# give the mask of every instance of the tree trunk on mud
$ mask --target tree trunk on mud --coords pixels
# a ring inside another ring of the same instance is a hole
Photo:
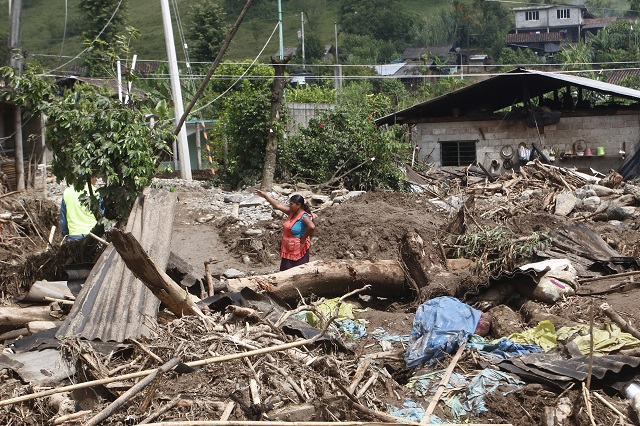
[[[288,270],[267,275],[233,279],[228,280],[227,284],[230,291],[239,291],[246,286],[256,290],[269,290],[288,302],[298,302],[301,294],[304,297],[312,294],[323,297],[334,297],[341,296],[350,291],[368,284],[372,287],[365,294],[382,297],[391,297],[395,298],[412,295],[410,287],[406,285],[404,272],[399,263],[393,260],[382,260],[377,262],[348,260],[349,261],[314,261]]]
[[[276,163],[278,138],[280,134],[278,127],[280,122],[283,93],[286,81],[284,75],[286,63],[291,59],[286,56],[283,61],[279,63],[276,59],[272,59],[275,75],[271,98],[271,124],[266,147],[265,158],[261,185],[261,189],[265,191],[271,191],[272,189]]]

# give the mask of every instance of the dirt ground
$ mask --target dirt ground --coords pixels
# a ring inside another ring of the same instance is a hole
[[[342,203],[314,211],[317,228],[312,243],[311,260],[359,259],[364,260],[399,259],[399,244],[408,232],[416,232],[436,256],[435,261],[444,264],[443,254],[450,258],[454,236],[445,232],[452,219],[446,211],[428,201],[430,195],[392,192],[370,192]],[[171,249],[204,276],[204,262],[213,259],[212,274],[218,276],[231,267],[251,275],[275,272],[280,264],[278,255],[282,218],[274,212],[272,220],[245,226],[222,212],[214,212],[211,220],[200,220],[213,213],[202,191],[179,190]],[[317,350],[316,355],[327,365],[294,372],[294,376],[305,377],[311,399],[322,401],[324,420],[349,419],[370,419],[355,414],[343,400],[333,398],[337,391],[323,381],[323,373],[330,376],[346,365],[353,367],[358,358],[384,349],[370,336],[349,343],[350,354],[336,352],[334,361]],[[560,393],[533,384],[506,395],[496,392],[486,396],[487,413],[463,420],[468,422],[509,423],[516,425],[545,424],[545,407],[556,407]],[[571,219],[547,213],[533,202],[513,215],[498,211],[493,214],[483,214],[496,208],[494,202],[478,196],[473,210],[476,223],[488,226],[503,226],[524,237],[532,232],[547,232],[572,223]],[[253,363],[235,362],[207,367],[193,374],[179,375],[161,386],[185,396],[203,389],[221,398],[238,391],[236,372],[241,371],[248,378],[253,377],[260,361]],[[356,318],[367,321],[367,331],[381,326],[391,335],[408,336],[417,304],[413,299],[380,299],[363,297],[353,301],[358,307],[367,309],[356,312]],[[36,252],[46,249],[44,238],[34,238],[37,247],[17,251],[9,246],[5,232],[5,240],[0,245],[0,258],[6,265],[3,272],[11,275],[41,279],[44,270],[49,271],[49,280],[62,275],[55,266],[42,269],[27,251]],[[640,235],[637,222],[614,225],[603,222],[588,224],[622,255],[638,256]],[[375,384],[375,398],[366,402],[384,412],[389,405],[400,406],[408,394],[403,382],[404,365],[397,361],[386,364],[396,381],[384,379]],[[640,310],[636,300],[640,290],[636,289],[629,292],[596,296],[596,304],[607,302],[633,325],[640,326]],[[194,335],[203,332],[197,321],[181,320],[181,325],[173,324],[154,346],[168,349],[161,357],[169,359],[169,348],[181,345]],[[574,296],[547,310],[586,324],[592,302],[589,298]],[[216,354],[232,353],[235,344],[212,346],[205,341],[191,341],[182,349],[196,359]],[[31,206],[44,213],[29,220],[43,235],[56,221],[56,205]],[[573,390],[565,394],[578,409],[565,425],[588,424],[580,392]],[[613,424],[610,410],[593,400],[593,415],[598,425]],[[261,249],[257,251],[247,246],[244,232],[248,227],[262,230]],[[183,409],[193,419],[206,419],[206,412],[222,408],[200,403]],[[478,367],[466,356],[459,366],[469,374]],[[0,392],[3,399],[11,395],[6,374],[0,383]],[[26,288],[12,280],[14,287],[2,289],[13,296]],[[468,271],[466,279],[482,282],[487,279]],[[251,418],[251,409],[239,403],[245,412],[243,418]],[[239,401],[248,399],[245,388],[237,397]],[[128,415],[140,418],[133,406],[128,409]],[[619,409],[625,410],[625,403],[615,396]],[[275,390],[269,401],[277,405]],[[47,258],[46,265],[55,265],[56,261]],[[393,349],[402,349],[405,345],[396,343]],[[114,418],[124,420],[126,413]],[[596,316],[596,322],[605,320]],[[444,369],[447,363],[437,366]]]

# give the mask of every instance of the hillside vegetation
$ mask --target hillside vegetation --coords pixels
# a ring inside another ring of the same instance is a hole
[[[32,0],[23,2],[23,26],[22,43],[26,52],[53,66],[67,60],[55,58],[59,55],[73,57],[83,50],[81,31],[82,16],[78,7],[79,0]],[[285,46],[295,46],[299,45],[298,32],[301,28],[301,9],[311,10],[306,16],[305,35],[314,34],[325,44],[335,44],[335,24],[337,20],[338,2],[334,0],[284,0],[282,4],[283,12],[283,36]],[[146,2],[129,0],[126,12],[127,24],[139,30],[141,34],[132,47],[132,51],[138,54],[139,60],[165,60],[166,54],[160,1]],[[239,30],[225,58],[233,60],[253,59],[267,41],[278,21],[277,1],[255,1]],[[405,0],[409,10],[426,19],[449,2],[445,0]],[[185,28],[189,7],[195,0],[175,0],[182,24]],[[278,51],[279,45],[277,30],[264,52],[262,60],[268,61],[268,57]],[[185,59],[180,43],[180,26],[172,10],[177,53],[179,59]],[[0,15],[0,40],[5,47],[8,31],[8,13]],[[231,25],[238,16],[230,9],[227,14],[227,20]],[[8,11],[8,0],[0,0],[0,9]],[[238,0],[236,4],[243,5],[244,1]]]

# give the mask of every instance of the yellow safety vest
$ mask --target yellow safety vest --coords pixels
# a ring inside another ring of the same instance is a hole
[[[73,186],[69,186],[63,193],[63,197],[66,209],[66,216],[69,233],[69,235],[84,235],[89,233],[97,223],[97,221],[92,213],[80,202],[79,197],[83,192],[76,191]],[[85,192],[87,187],[85,185]]]

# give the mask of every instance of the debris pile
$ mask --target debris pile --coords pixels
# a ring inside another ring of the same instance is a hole
[[[9,424],[189,424],[212,421],[246,425],[248,421],[417,423],[547,425],[634,424],[640,403],[640,311],[634,301],[640,269],[636,215],[638,187],[620,181],[616,175],[594,177],[533,162],[514,174],[497,177],[485,172],[431,171],[425,180],[411,184],[413,193],[313,193],[312,189],[282,185],[273,190],[282,201],[295,191],[311,202],[318,225],[310,263],[282,272],[272,273],[280,237],[281,219],[248,190],[232,194],[201,186],[191,190],[191,204],[160,188],[146,191],[132,211],[127,228],[108,233],[109,242],[81,286],[73,289],[51,276],[32,279],[31,297],[24,297],[19,306],[1,306],[5,345],[0,361],[0,421]],[[176,236],[172,225],[158,218],[174,216],[194,230],[184,247],[196,251],[196,235],[220,234],[240,271],[225,267],[227,261],[204,254],[205,270],[193,268],[167,243]],[[55,241],[47,251],[61,252]]]

